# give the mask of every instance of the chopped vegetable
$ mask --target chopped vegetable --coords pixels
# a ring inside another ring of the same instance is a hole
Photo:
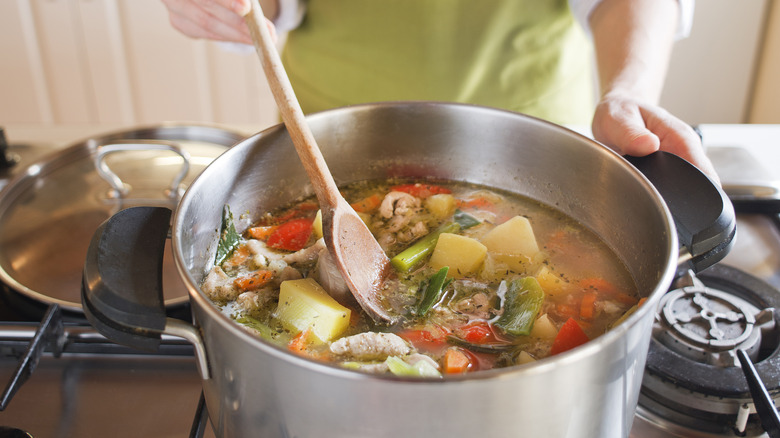
[[[544,292],[538,282],[534,277],[527,277],[519,279],[515,279],[509,282],[508,290],[506,294],[503,313],[494,324],[505,332],[516,336],[525,335],[529,335],[541,308],[544,298]]]
[[[311,329],[307,329],[299,333],[291,339],[287,346],[290,351],[300,355],[309,356],[308,346],[311,341]]]
[[[425,316],[432,307],[440,300],[444,290],[450,283],[453,279],[447,279],[448,267],[442,267],[439,271],[430,278],[421,298],[416,313],[419,316]]]
[[[592,319],[595,314],[595,303],[598,296],[598,292],[588,292],[583,295],[581,300],[580,309],[580,317],[583,319]]]
[[[341,305],[326,292],[317,282],[310,278],[284,281],[281,285],[278,305],[275,315],[287,329],[295,334],[309,329],[315,337],[324,343],[341,335],[349,325],[351,313],[350,309]]]
[[[456,203],[454,196],[450,194],[435,194],[425,199],[425,207],[434,216],[441,220],[448,218],[455,211]]]
[[[567,351],[583,344],[589,341],[589,339],[580,326],[574,318],[569,318],[562,326],[553,342],[550,353],[552,355],[558,354]]]
[[[550,319],[547,314],[543,314],[537,318],[533,325],[530,335],[537,338],[544,339],[554,339],[558,332],[558,330],[554,324]]]
[[[272,329],[267,325],[260,321],[250,316],[246,315],[243,315],[236,318],[237,322],[253,330],[262,338],[269,341],[273,341],[272,333]]]
[[[304,218],[297,218],[278,226],[268,238],[267,243],[268,246],[276,249],[282,249],[290,251],[297,251],[305,247],[311,236],[313,231],[313,220]]]
[[[497,226],[484,236],[481,241],[491,252],[510,255],[523,255],[530,258],[534,257],[539,251],[539,248],[530,222],[527,218],[520,216],[516,216]]]
[[[481,353],[496,354],[513,350],[517,348],[517,346],[511,343],[504,341],[489,342],[481,343],[474,343],[466,341],[466,340],[455,335],[447,335],[447,341],[454,345],[460,346],[476,353]]]
[[[224,205],[222,219],[220,230],[220,235],[216,251],[215,264],[219,265],[229,256],[240,242],[241,239],[235,228],[232,213],[228,205]]]
[[[481,224],[481,221],[469,214],[459,210],[456,210],[454,217],[454,221],[460,225],[461,229],[467,229],[477,225]]]
[[[351,204],[352,208],[357,212],[361,212],[365,213],[370,212],[376,209],[381,203],[383,198],[378,194],[375,193],[361,200]]]
[[[433,232],[427,235],[419,240],[411,246],[395,256],[391,260],[391,264],[399,271],[404,272],[408,272],[424,260],[433,250],[438,240],[439,236],[443,233],[454,233],[460,230],[460,225],[454,222],[444,225]]]
[[[517,357],[515,361],[518,364],[523,364],[532,363],[536,361],[536,360],[532,355],[525,351],[521,351]]]
[[[313,232],[316,239],[319,239],[323,237],[322,220],[322,211],[318,210],[316,214],[312,225],[313,227]]]
[[[269,283],[273,276],[273,272],[266,270],[257,270],[246,275],[235,279],[233,284],[241,291],[248,291],[257,289]]]
[[[407,329],[398,333],[399,336],[411,344],[416,349],[420,351],[436,351],[441,349],[446,346],[447,337],[447,333],[445,330],[435,326],[427,326],[426,328],[416,329]]]
[[[276,226],[254,226],[256,227],[251,227],[247,229],[247,234],[250,238],[258,240],[266,240],[273,232],[276,228]]]
[[[462,374],[467,372],[473,366],[470,359],[466,352],[457,347],[451,347],[446,352],[443,359],[442,367],[445,374]]]
[[[487,247],[475,239],[469,237],[451,233],[441,233],[438,238],[429,262],[429,265],[434,269],[439,269],[445,266],[449,266],[449,276],[460,278],[473,273],[479,270],[483,263],[487,254]]]
[[[410,377],[441,377],[441,373],[432,365],[428,362],[423,360],[417,362],[413,365],[409,364],[402,359],[396,356],[390,356],[385,361],[391,373],[397,376]]]
[[[404,192],[419,198],[426,198],[432,195],[439,194],[448,194],[452,191],[443,187],[431,184],[416,183],[414,184],[404,184],[391,187],[391,190],[396,191]]]
[[[463,337],[464,340],[471,343],[481,344],[489,342],[495,342],[496,340],[495,336],[487,323],[476,322],[457,329],[458,334]]]

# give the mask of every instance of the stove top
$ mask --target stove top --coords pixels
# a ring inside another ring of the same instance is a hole
[[[775,346],[780,345],[780,337],[775,322],[780,303],[780,220],[776,212],[761,211],[749,204],[749,212],[738,210],[738,234],[734,248],[724,261],[695,276],[684,274],[666,297],[658,316],[631,438],[700,437],[766,437],[760,429],[745,382],[732,351],[738,346],[749,354],[775,400],[780,396],[780,366]],[[0,438],[13,435],[9,427],[25,430],[35,437],[111,436],[116,438],[146,436],[167,437],[214,436],[200,405],[201,381],[189,344],[176,338],[164,339],[160,354],[146,354],[112,344],[92,329],[78,313],[64,311],[54,324],[66,341],[55,344],[40,341],[45,354],[34,360],[35,369],[0,415]],[[40,321],[49,317],[48,308],[4,288],[0,293],[0,382],[9,382],[30,344],[34,342]],[[24,145],[12,149],[22,161],[43,156],[51,148]],[[173,309],[174,317],[187,318],[187,306]],[[713,153],[733,158],[733,152],[715,148]],[[12,177],[13,171],[0,176],[0,185]],[[725,166],[716,162],[719,171]],[[765,371],[774,367],[775,373]]]

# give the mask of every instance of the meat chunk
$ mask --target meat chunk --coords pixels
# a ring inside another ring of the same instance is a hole
[[[390,356],[403,356],[409,354],[412,350],[405,340],[392,333],[366,332],[355,335],[339,339],[331,344],[330,349],[332,353],[342,356],[348,356],[358,360],[366,361],[375,360],[383,360]]]
[[[202,289],[212,301],[225,302],[233,300],[238,296],[239,290],[234,286],[233,279],[228,276],[219,266],[215,266],[211,270],[201,286]]]
[[[308,263],[316,260],[321,250],[326,248],[324,240],[322,238],[317,240],[314,244],[310,246],[293,253],[284,255],[281,259],[289,264]]]
[[[257,312],[265,306],[273,298],[273,294],[266,290],[267,291],[250,291],[242,293],[236,298],[236,303],[241,309],[250,314]]]
[[[421,203],[420,199],[413,196],[407,193],[398,191],[392,191],[386,195],[379,208],[379,212],[382,217],[389,219],[396,215],[405,215],[411,211],[420,207]]]

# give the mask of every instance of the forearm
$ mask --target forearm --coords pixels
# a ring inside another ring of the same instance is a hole
[[[679,18],[679,11],[677,0],[603,0],[590,15],[590,24],[593,37],[601,96],[616,94],[627,96],[652,104],[657,104],[662,90]]]

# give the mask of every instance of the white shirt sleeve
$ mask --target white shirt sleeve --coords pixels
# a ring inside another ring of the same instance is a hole
[[[572,13],[589,36],[591,32],[589,24],[589,16],[602,0],[568,0]],[[675,39],[681,39],[687,37],[690,33],[692,25],[694,12],[695,0],[677,0],[680,11],[680,18],[675,35]]]

